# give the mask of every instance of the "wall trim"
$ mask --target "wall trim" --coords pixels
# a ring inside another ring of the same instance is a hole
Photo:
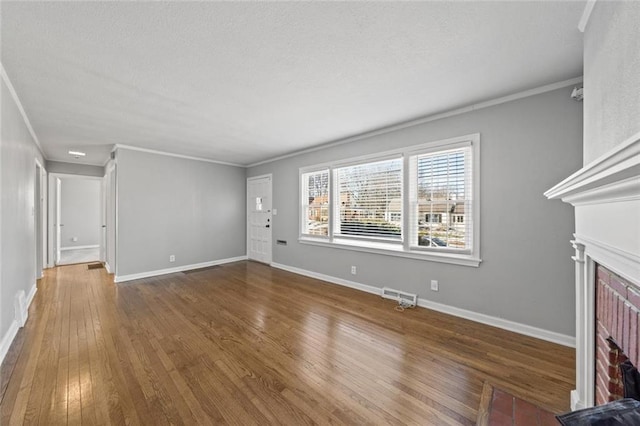
[[[0,75],[2,79],[5,83],[18,109],[29,132],[40,151],[44,158],[46,159],[43,149],[26,113],[14,87],[11,82],[1,62],[0,63]]]
[[[421,307],[430,309],[487,325],[518,333],[524,335],[569,347],[575,348],[576,341],[574,337],[555,332],[500,318],[435,302],[425,299],[419,298],[417,305]]]
[[[118,149],[124,149],[154,154],[167,156],[191,160],[200,161],[243,168],[247,166],[243,165],[229,162],[219,161],[201,157],[191,156],[174,153],[158,150],[137,147],[129,145],[117,144],[113,146],[112,152]]]
[[[305,276],[336,284],[376,295],[381,295],[383,289],[368,285],[323,274],[295,267],[273,262],[271,265],[272,267]]]
[[[108,262],[105,261],[104,264],[105,270],[108,272],[106,273],[113,274],[112,269]]]
[[[114,278],[114,282],[117,283],[139,279],[174,273],[197,269],[245,260],[247,260],[247,255],[235,257],[193,264],[158,270],[119,276],[117,274]]]
[[[0,342],[0,365],[4,360],[5,356],[6,356],[11,345],[17,334],[19,329],[18,322],[14,319],[11,324],[9,328],[5,334]]]
[[[100,245],[86,245],[82,246],[77,246],[61,247],[60,250],[61,251],[77,250],[84,249],[96,248],[100,248]]]
[[[0,365],[3,361],[20,328],[19,319],[15,318],[0,342]],[[20,306],[20,308],[25,314],[25,324],[28,319],[28,310],[34,298],[37,291],[37,285],[35,282],[24,299],[24,306]],[[21,313],[16,312],[15,315],[19,315]]]
[[[576,344],[575,337],[519,323],[501,318],[475,312],[431,301],[419,297],[418,302],[418,306],[488,325],[547,341],[569,347],[575,347]],[[377,295],[381,295],[383,289],[372,286],[323,274],[273,262],[270,266],[287,271],[336,284]]]
[[[392,256],[434,262],[451,264],[470,267],[479,267],[482,259],[469,255],[448,254],[448,255],[430,252],[412,251],[406,251],[398,249],[375,247],[367,247],[348,243],[348,241],[340,242],[335,240],[331,242],[307,237],[301,237],[297,239],[300,244],[304,244],[344,250],[349,250],[388,256]]]
[[[301,150],[253,163],[244,167],[253,167],[292,157],[325,149],[376,136],[446,118],[513,101],[544,93],[583,82],[583,76],[578,77],[542,86],[467,106],[392,125],[356,135]]]
[[[37,290],[37,285],[38,284],[34,283],[26,297],[26,308],[28,312],[28,310],[36,294]]]

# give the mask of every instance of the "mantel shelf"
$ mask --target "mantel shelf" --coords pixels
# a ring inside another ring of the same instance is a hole
[[[560,199],[573,205],[640,199],[640,132],[609,152],[584,167],[547,191],[543,194],[549,199]]]

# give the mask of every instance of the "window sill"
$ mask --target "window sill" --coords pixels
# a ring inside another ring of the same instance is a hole
[[[301,237],[297,240],[302,244],[305,244],[340,249],[357,251],[399,257],[459,265],[461,266],[478,267],[482,260],[469,254],[439,253],[420,251],[405,251],[402,245],[376,242],[372,242],[365,246],[361,245],[361,241],[341,240],[330,242],[327,240],[305,237]]]

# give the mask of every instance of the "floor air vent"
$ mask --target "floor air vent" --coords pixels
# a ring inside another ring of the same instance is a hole
[[[384,286],[382,293],[382,297],[385,298],[398,301],[398,303],[407,305],[412,306],[416,306],[417,300],[417,294],[412,294],[398,290],[392,289]]]

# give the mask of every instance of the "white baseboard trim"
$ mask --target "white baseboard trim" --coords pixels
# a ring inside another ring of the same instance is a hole
[[[380,295],[382,294],[382,289],[377,287],[367,285],[356,282],[335,277],[290,266],[277,263],[271,263],[271,266],[280,269],[290,272],[309,277],[329,282],[362,291],[373,294]]]
[[[577,390],[575,390],[575,389],[571,391],[570,396],[570,407],[572,411],[580,410],[581,409],[586,408],[586,404],[582,401],[579,394]]]
[[[101,246],[97,245],[86,245],[84,246],[78,246],[62,247],[61,246],[60,251],[65,251],[74,250],[87,249],[98,248]]]
[[[128,281],[162,275],[196,269],[204,268],[212,266],[235,262],[245,260],[247,260],[247,255],[217,260],[195,264],[186,265],[170,268],[127,275],[117,276],[114,277],[114,282],[118,283]]]
[[[113,274],[112,269],[108,262],[105,261],[104,264],[104,266],[107,272],[107,273],[111,274],[112,272]]]
[[[2,363],[11,345],[19,330],[21,318],[14,318],[9,328],[0,342],[0,364]],[[20,316],[24,315],[25,324],[28,319],[28,310],[34,298],[37,291],[37,285],[35,282],[22,302],[25,305],[17,307],[23,312],[16,312],[15,314]],[[25,294],[21,290],[19,294]]]
[[[419,298],[418,301],[418,306],[430,309],[462,318],[536,338],[569,347],[575,347],[576,343],[574,337],[527,325],[484,314],[479,313]],[[380,288],[335,277],[290,266],[272,262],[271,266],[280,269],[344,286],[374,294],[381,295],[383,290]]]
[[[0,342],[0,363],[2,363],[13,341],[17,334],[19,329],[18,322],[15,320],[13,320],[9,328],[5,334]]]
[[[570,336],[516,322],[497,317],[492,316],[439,303],[419,298],[417,304],[419,306],[476,322],[514,332],[569,347],[575,348],[576,344],[575,337]]]
[[[37,285],[38,284],[34,283],[26,297],[26,308],[27,312],[36,294],[37,290]]]

